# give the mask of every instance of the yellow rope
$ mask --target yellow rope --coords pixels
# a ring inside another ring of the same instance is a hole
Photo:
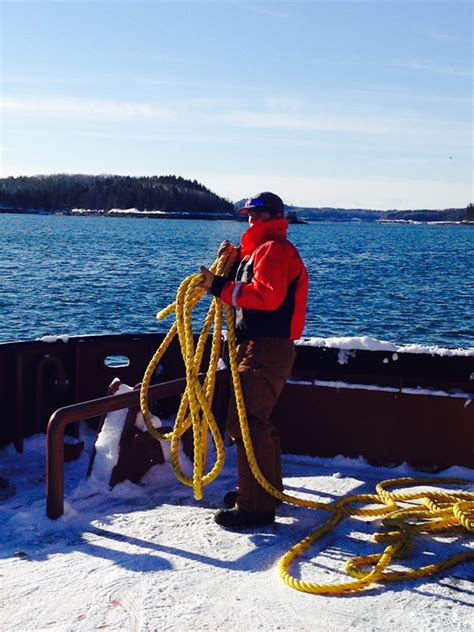
[[[379,482],[373,494],[349,494],[331,503],[326,503],[294,497],[274,488],[264,477],[256,460],[251,440],[237,363],[236,342],[232,309],[214,297],[195,347],[193,333],[192,310],[205,293],[199,286],[202,280],[201,274],[192,274],[180,284],[175,301],[156,315],[161,319],[175,312],[176,319],[148,366],[143,377],[140,394],[140,406],[149,433],[157,440],[171,440],[171,462],[179,481],[193,488],[195,499],[202,499],[204,486],[212,482],[222,470],[225,456],[224,444],[211,408],[215,385],[215,379],[221,347],[223,311],[226,319],[230,368],[242,435],[248,461],[255,478],[264,489],[276,498],[293,505],[330,512],[329,518],[289,550],[281,559],[278,566],[283,581],[292,588],[308,593],[340,595],[361,590],[377,582],[391,582],[426,577],[461,563],[474,560],[474,550],[458,553],[438,562],[419,568],[401,571],[387,570],[394,560],[408,557],[417,534],[448,533],[462,537],[474,532],[474,493],[433,489],[411,492],[392,492],[391,488],[403,488],[416,486],[449,485],[461,486],[471,483],[467,480],[451,478],[401,478]],[[337,584],[319,584],[302,581],[289,572],[290,567],[320,538],[346,517],[382,518],[382,524],[390,530],[374,534],[374,542],[387,545],[381,553],[353,558],[346,563],[346,572],[356,580]],[[148,390],[153,372],[177,333],[186,370],[186,389],[182,397],[173,432],[163,433],[154,427],[148,405]],[[194,467],[192,480],[183,473],[179,460],[179,442],[182,435],[192,427],[194,446]],[[230,248],[210,266],[213,273],[225,275],[235,262],[236,249]],[[203,386],[198,379],[206,342],[213,327],[213,333],[209,365]],[[209,472],[205,474],[209,431],[216,447],[216,460]]]

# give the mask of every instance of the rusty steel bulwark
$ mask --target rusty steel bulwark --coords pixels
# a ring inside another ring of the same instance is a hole
[[[75,403],[101,397],[114,377],[131,386],[139,382],[150,359],[163,339],[164,334],[125,334],[118,335],[81,336],[47,342],[43,340],[0,344],[0,446],[13,442],[20,453],[23,449],[23,439],[39,431],[44,432],[49,418],[54,410]],[[445,390],[457,389],[468,393],[474,391],[474,356],[439,356],[428,354],[398,353],[387,351],[346,350],[298,344],[294,377],[306,380],[337,381],[402,388],[420,386]],[[160,369],[155,376],[156,383],[184,377],[184,367],[178,343],[175,339],[160,363]],[[128,364],[119,366],[106,366],[105,358],[118,354],[127,358]],[[166,403],[170,411],[177,401]]]
[[[75,403],[101,397],[114,377],[131,386],[141,381],[146,366],[164,338],[164,334],[125,334],[121,335],[97,335],[57,338],[50,337],[42,340],[19,342],[0,343],[0,447],[13,441],[18,452],[23,452],[23,439],[39,432],[45,432],[49,417],[57,409]],[[159,370],[154,377],[154,384],[183,377],[185,372],[178,341],[174,340],[160,363]],[[121,356],[127,361],[120,365],[107,365],[106,360],[112,356]],[[204,364],[208,359],[210,345],[208,345],[204,358]]]
[[[345,456],[355,458],[362,456],[372,465],[393,466],[406,462],[413,467],[427,471],[438,471],[453,465],[474,467],[474,398],[435,395],[398,391],[366,389],[362,386],[354,388],[349,384],[334,385],[290,383],[284,389],[273,414],[273,421],[280,431],[282,452],[324,457]]]

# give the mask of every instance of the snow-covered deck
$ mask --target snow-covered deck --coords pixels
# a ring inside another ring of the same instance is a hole
[[[211,519],[225,492],[235,486],[235,453],[229,448],[224,471],[214,483],[206,488],[204,501],[194,501],[191,490],[177,482],[169,464],[156,466],[146,475],[143,487],[124,482],[109,492],[105,481],[95,478],[83,481],[88,462],[86,452],[78,462],[66,464],[66,514],[55,522],[45,517],[45,439],[42,435],[27,439],[23,456],[9,446],[0,452],[1,475],[16,486],[17,494],[8,498],[9,485],[0,497],[1,560],[0,630],[226,630],[321,630],[325,631],[368,630],[453,630],[466,631],[474,628],[474,564],[463,564],[432,579],[382,586],[361,593],[340,597],[313,596],[289,589],[276,572],[279,558],[326,517],[324,513],[285,505],[279,509],[276,525],[251,532],[235,533],[222,530]],[[394,469],[372,468],[362,460],[313,458],[288,455],[284,457],[285,483],[289,492],[328,502],[346,493],[371,492],[378,480],[417,474],[404,465]],[[370,521],[352,519],[342,523],[313,549],[296,570],[303,579],[322,583],[346,581],[344,565],[346,558],[379,550],[370,538],[376,526]],[[473,546],[472,538],[453,543],[450,537],[419,540],[410,564],[422,565]],[[468,478],[474,491],[474,470],[451,468],[441,475]]]

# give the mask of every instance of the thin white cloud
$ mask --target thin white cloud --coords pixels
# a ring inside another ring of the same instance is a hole
[[[215,123],[243,129],[247,128],[251,129],[314,133],[341,134],[352,134],[365,135],[369,137],[384,136],[409,135],[413,138],[423,138],[427,135],[431,136],[436,129],[436,135],[450,135],[453,141],[470,132],[470,128],[464,122],[424,118],[416,111],[404,109],[392,110],[380,112],[380,108],[353,108],[352,116],[343,111],[336,113],[317,113],[274,111],[260,110],[262,111],[231,110],[212,115]],[[204,113],[201,118],[206,118]]]
[[[5,96],[1,105],[4,110],[15,115],[25,115],[32,121],[37,120],[43,127],[46,117],[53,122],[56,128],[67,121],[69,130],[78,129],[78,121],[95,124],[122,123],[119,134],[140,133],[146,137],[159,132],[182,134],[189,138],[196,134],[222,134],[228,136],[231,130],[271,132],[281,141],[280,133],[301,134],[364,135],[368,138],[404,136],[421,139],[432,136],[434,132],[436,137],[449,137],[452,144],[470,132],[466,122],[424,118],[415,110],[371,107],[329,108],[315,110],[310,103],[283,99],[263,100],[250,110],[228,99],[192,99],[156,104],[152,102],[90,99],[86,98],[31,96]],[[166,129],[159,127],[166,123]],[[125,124],[134,125],[132,129]]]
[[[433,63],[429,61],[414,59],[410,60],[394,60],[393,65],[397,67],[436,74],[441,74],[451,76],[464,77],[468,77],[472,76],[472,68],[464,68]]]
[[[25,96],[16,97],[4,96],[1,105],[2,109],[17,113],[27,113],[35,115],[41,114],[58,116],[65,115],[71,115],[89,118],[104,118],[117,120],[124,119],[134,119],[138,118],[168,120],[173,119],[174,115],[171,110],[144,103],[107,100],[60,97],[47,97]]]
[[[383,134],[391,132],[391,125],[383,122],[361,117],[348,118],[343,115],[329,116],[301,112],[300,104],[278,100],[272,101],[272,107],[268,107],[268,103],[263,103],[261,108],[250,111],[242,109],[229,109],[230,101],[209,99],[190,99],[160,107],[150,103],[63,97],[21,96],[6,96],[2,102],[2,108],[10,112],[29,114],[35,116],[42,115],[94,119],[145,121],[169,121],[181,119],[186,125],[207,124],[214,129],[218,126],[227,126],[240,128],[286,130],[316,132],[345,132],[371,134]]]
[[[375,102],[382,97],[384,101],[396,99],[407,103],[413,106],[414,101],[424,103],[441,102],[449,104],[464,105],[470,105],[472,101],[471,91],[467,89],[464,96],[456,96],[448,94],[434,94],[419,92],[412,90],[404,90],[396,89],[390,86],[385,86],[377,83],[375,84],[368,83],[364,84],[358,84],[356,87],[346,91],[345,98],[352,102],[359,103]]]
[[[391,132],[390,127],[382,122],[374,122],[367,120],[348,119],[344,117],[336,118],[314,115],[309,115],[294,113],[235,111],[231,111],[213,117],[219,122],[243,128],[278,129],[317,132],[343,132],[371,134],[383,134]]]

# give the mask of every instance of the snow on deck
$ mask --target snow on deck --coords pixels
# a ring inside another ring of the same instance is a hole
[[[17,495],[8,497],[12,485],[4,487],[0,502],[1,556],[0,630],[114,630],[140,631],[155,630],[258,630],[387,631],[474,630],[474,565],[465,563],[434,578],[378,587],[362,593],[341,597],[316,596],[295,591],[284,585],[277,572],[277,560],[296,542],[309,533],[327,514],[287,505],[280,507],[275,525],[240,534],[222,530],[213,521],[213,514],[220,506],[224,493],[235,486],[235,452],[229,448],[225,469],[216,482],[205,488],[204,501],[194,501],[191,490],[177,482],[169,464],[155,466],[145,478],[144,485],[121,484],[109,493],[105,481],[83,480],[89,459],[86,453],[75,463],[66,464],[66,514],[54,522],[45,517],[45,436],[37,436],[26,441],[24,455],[18,455],[11,445],[0,451],[0,476],[17,486]],[[348,492],[371,492],[377,481],[417,473],[404,466],[394,469],[369,467],[364,461],[341,458],[330,459],[284,456],[285,484],[289,492],[328,502]],[[296,570],[303,579],[321,583],[345,581],[344,562],[350,556],[378,551],[380,546],[369,541],[376,524],[353,519],[340,524],[307,555]],[[474,546],[467,536],[459,543],[446,536],[418,541],[413,564],[421,565]],[[474,471],[455,467],[441,474],[468,478],[474,483]]]

